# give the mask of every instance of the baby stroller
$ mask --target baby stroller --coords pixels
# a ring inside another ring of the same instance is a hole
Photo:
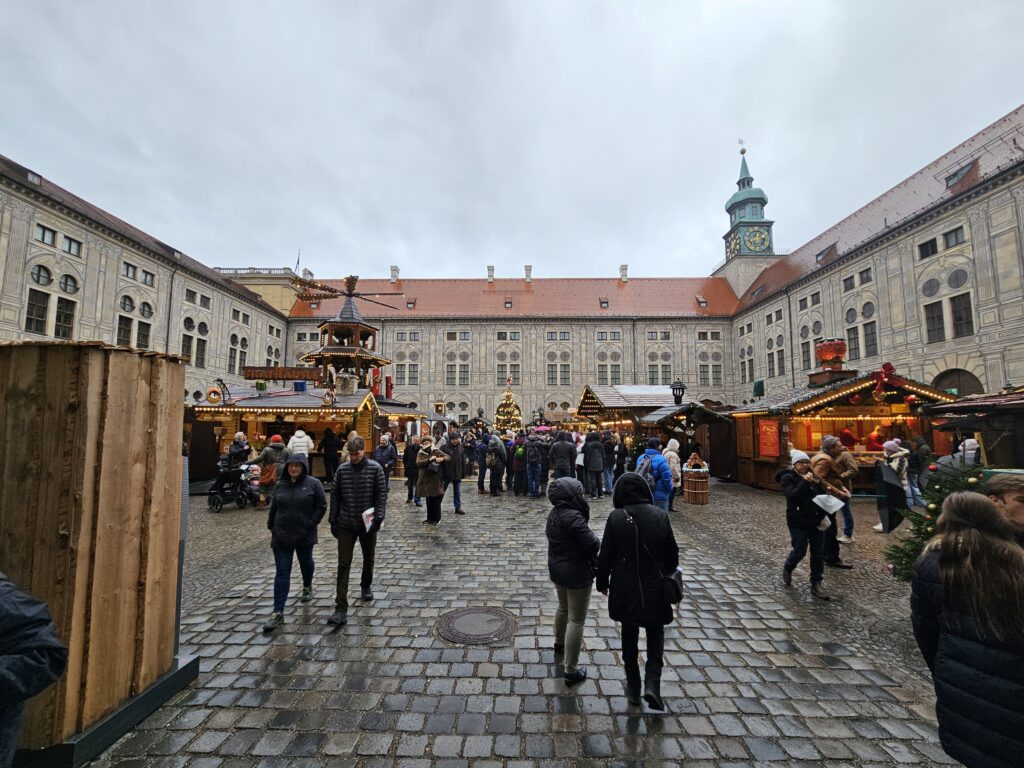
[[[218,464],[218,475],[208,493],[208,505],[212,512],[217,513],[221,512],[225,502],[234,502],[240,510],[252,502],[253,506],[258,503],[260,498],[259,485],[260,467],[256,465],[244,464],[229,468],[227,458],[222,458]]]

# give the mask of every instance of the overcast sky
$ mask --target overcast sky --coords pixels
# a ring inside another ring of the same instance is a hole
[[[388,264],[400,265],[403,277],[482,277],[491,263],[499,276],[519,276],[532,263],[535,276],[617,276],[621,262],[636,276],[703,276],[723,258],[724,202],[735,189],[739,161],[737,139],[745,139],[751,172],[768,196],[777,249],[794,249],[1024,101],[1019,35],[1024,23],[1021,0],[895,0],[517,1],[314,1],[3,0],[0,24],[0,153],[211,266],[293,266],[300,248],[303,265],[322,277],[388,275]]]

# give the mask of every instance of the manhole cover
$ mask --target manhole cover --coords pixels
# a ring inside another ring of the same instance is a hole
[[[470,645],[477,644],[486,644],[501,641],[511,637],[517,627],[514,616],[504,609],[493,607],[467,607],[448,612],[440,616],[436,624],[438,635],[451,642]]]

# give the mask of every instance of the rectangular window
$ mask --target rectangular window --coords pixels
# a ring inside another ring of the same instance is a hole
[[[136,279],[137,273],[137,267],[129,262],[122,262],[122,275],[131,279]],[[186,291],[186,299],[187,301],[188,291]]]
[[[459,341],[471,341],[471,333],[468,331],[459,331]]]
[[[710,340],[722,340],[722,335],[721,331],[711,331],[710,334]]]
[[[517,331],[510,331],[509,334],[509,340],[514,341],[519,341],[521,338],[521,332]]]
[[[848,359],[852,361],[860,359],[859,327],[852,327],[847,329]]]
[[[242,324],[249,326],[251,319],[249,314],[243,312],[241,318]],[[210,297],[204,297],[208,301]],[[207,304],[203,306],[209,306]]]
[[[766,359],[767,365],[767,377],[771,378],[775,376],[775,357],[773,352],[769,352]]]
[[[747,360],[748,374],[748,380],[753,383],[754,379],[754,361],[752,357]]]
[[[35,231],[35,239],[47,245],[52,246],[55,244],[55,238],[56,234],[55,230],[51,229],[40,224],[36,224]]]
[[[63,237],[62,250],[70,255],[78,257],[81,253],[81,242],[66,236]]]
[[[307,339],[307,334],[304,332],[298,332],[296,336],[296,340],[299,341],[306,341]]]
[[[570,340],[570,331],[560,331],[559,334],[559,340],[564,341]]]
[[[648,366],[648,385],[657,385],[659,377],[659,367],[656,363]]]
[[[950,248],[965,242],[964,230],[962,226],[943,234],[944,244],[945,248]]]
[[[596,335],[597,341],[608,341],[608,333],[605,331],[599,331]]]
[[[200,307],[206,309],[210,309],[211,305],[211,297],[206,295],[200,295]],[[246,321],[242,321],[245,322],[248,324]]]
[[[271,367],[275,364],[274,363],[273,359],[269,358],[265,358],[265,367]]]
[[[546,331],[546,341],[557,341],[557,331]]]
[[[699,380],[699,385],[705,387],[710,386],[710,366],[707,364],[701,364],[698,366]]]
[[[117,346],[131,346],[133,322],[132,317],[122,316],[118,316],[118,320],[116,342]]]
[[[505,385],[509,377],[508,372],[507,364],[498,364],[496,368],[496,384],[501,386]]]
[[[406,341],[407,337],[407,333],[403,331],[398,331],[400,332],[396,332],[396,341]]]
[[[765,317],[765,323],[766,325],[770,325],[773,321],[773,313],[769,312]]]
[[[919,252],[919,259],[924,259],[934,255],[938,252],[937,243],[936,238],[933,238],[923,243],[919,244],[918,248]]]
[[[395,377],[395,384],[399,386],[404,386],[406,382],[406,365],[403,363],[399,363],[394,365]]]
[[[547,385],[552,386],[556,386],[558,382],[558,368],[557,364],[548,364],[547,367],[547,378],[546,376]]]
[[[205,368],[206,360],[207,341],[198,337],[195,341],[195,356],[194,365],[198,368]]]
[[[864,349],[865,357],[872,357],[878,355],[877,329],[876,323],[873,321],[864,324],[863,328],[864,338]]]
[[[243,372],[242,371],[246,364],[247,352],[243,350],[239,350],[239,360],[238,364],[239,368],[239,372]]]
[[[136,335],[136,347],[140,349],[148,349],[150,342],[150,333],[151,327],[149,323],[141,321],[139,321],[137,326]]]
[[[453,331],[445,332],[445,337],[446,341],[457,341],[457,333]]]
[[[446,367],[445,382],[446,386],[454,387],[456,385],[457,375],[457,365],[453,364],[448,364]]]
[[[821,296],[820,292],[815,292],[810,295],[810,302],[812,306],[821,304]]]
[[[419,363],[410,363],[408,366],[408,386],[419,386],[419,378],[418,373],[419,367]]]
[[[230,347],[228,354],[228,364],[227,369],[229,374],[236,374],[237,349],[234,347]]]
[[[236,322],[240,321],[240,311],[237,309],[232,309],[232,320]]]
[[[808,309],[808,301],[806,297],[799,299],[798,305],[798,309],[802,311]]]
[[[197,292],[192,289],[185,289],[185,301],[189,303],[195,304],[197,301]]]
[[[656,341],[658,337],[657,331],[647,331],[646,336],[647,340],[652,340]]]
[[[611,364],[610,369],[610,381],[611,385],[621,385],[621,364]]]
[[[782,319],[783,313],[781,309],[777,309],[775,313],[775,320],[777,321],[781,321]]]
[[[723,383],[722,372],[722,364],[712,364],[712,386],[720,387]]]
[[[76,303],[62,297],[58,297],[57,301],[54,334],[55,338],[67,339],[71,339],[73,330]]]
[[[599,364],[597,367],[597,381],[598,385],[608,385],[608,364]]]
[[[741,383],[747,383],[747,377],[745,361],[741,361],[740,364],[741,379]]]
[[[620,331],[611,331],[609,334],[609,340],[616,341],[621,341],[622,336]]]
[[[873,278],[872,269],[870,268],[859,271],[859,281],[860,285],[864,285],[872,282]]]
[[[851,275],[842,279],[842,290],[845,292],[855,289],[855,277]]]
[[[508,340],[508,331],[496,331],[496,339],[499,341],[504,341]]]
[[[672,367],[669,363],[669,365],[661,365],[661,385],[670,385],[672,382]]]
[[[520,375],[521,367],[519,363],[513,363],[509,365],[509,374],[512,379],[512,385],[520,385]]]
[[[974,335],[973,321],[970,294],[966,293],[950,298],[950,308],[952,317],[953,333],[953,338],[961,338]]]
[[[193,336],[184,333],[181,338],[180,355],[185,358],[188,363],[191,364],[192,352],[192,348]]]
[[[777,360],[777,372],[779,376],[784,375],[786,371],[785,358],[784,350],[777,350],[776,354]]]
[[[740,325],[738,333],[741,338],[745,335],[745,327]]]
[[[664,341],[671,340],[671,332],[669,331],[661,331],[660,334],[660,339]]]
[[[560,380],[559,382],[560,386],[567,386],[571,385],[571,375],[570,371],[571,367],[570,364],[560,364]]]
[[[49,294],[32,289],[29,292],[25,323],[25,330],[32,333],[45,334],[48,309]]]
[[[467,364],[460,364],[459,369],[459,386],[464,387],[470,385],[470,366]]]
[[[155,274],[146,270],[142,270],[142,283],[149,286],[154,286],[155,282]]]
[[[697,333],[698,340],[704,340],[704,341],[708,340],[709,335],[707,331],[701,331]]]
[[[420,341],[420,332],[416,331],[410,331],[409,334],[409,341]]]
[[[802,370],[809,370],[811,367],[810,341],[806,341],[801,343],[801,360]]]
[[[945,341],[944,317],[942,301],[926,304],[924,307],[926,326],[926,343],[935,343]]]

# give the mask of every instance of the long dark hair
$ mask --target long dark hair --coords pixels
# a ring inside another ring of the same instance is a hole
[[[970,616],[981,634],[999,641],[1024,640],[1024,550],[1017,541],[1015,531],[986,496],[972,492],[954,492],[947,497],[936,525],[937,536],[925,550],[939,549],[939,567],[943,591],[944,618],[954,630],[959,629],[959,616]]]

